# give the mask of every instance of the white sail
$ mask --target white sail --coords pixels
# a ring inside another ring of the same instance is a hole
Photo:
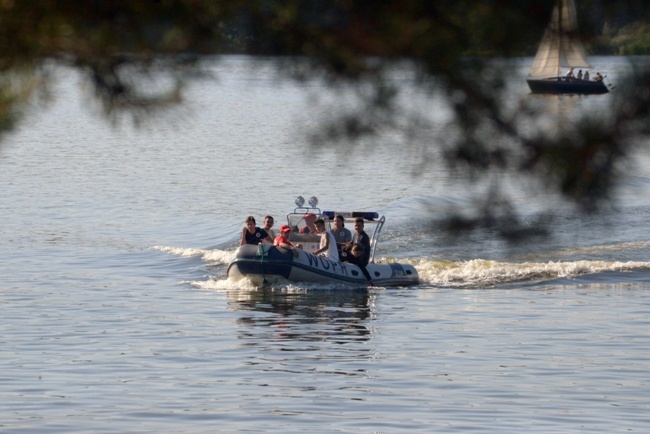
[[[573,0],[562,0],[560,7],[555,6],[551,20],[544,34],[532,66],[529,76],[540,77],[559,76],[564,68],[591,68],[590,64],[586,61],[582,44],[577,34],[577,21],[575,4]]]

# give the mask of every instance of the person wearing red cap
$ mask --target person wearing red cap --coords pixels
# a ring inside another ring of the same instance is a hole
[[[302,248],[301,244],[294,245],[288,238],[291,231],[291,227],[285,224],[280,227],[280,234],[275,238],[273,242],[274,246],[278,246],[293,251],[295,257],[298,257],[299,255],[297,248]]]
[[[317,218],[316,214],[311,213],[307,213],[303,218],[304,218],[306,225],[306,226],[301,228],[299,232],[299,233],[304,234],[316,234],[317,232],[316,228],[314,224],[314,223]]]

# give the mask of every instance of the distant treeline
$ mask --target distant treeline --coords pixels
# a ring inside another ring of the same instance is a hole
[[[646,21],[636,21],[617,29],[608,23],[604,27],[602,35],[596,39],[593,44],[587,45],[591,54],[607,54],[630,55],[650,55],[650,23]]]
[[[503,12],[504,16],[496,17],[487,12],[490,3],[468,1],[466,6],[456,8],[437,6],[444,9],[449,22],[464,22],[464,35],[452,45],[465,55],[478,56],[531,56],[535,54],[544,29],[548,22],[554,1],[550,0],[543,1],[523,0]],[[576,0],[579,28],[584,40],[588,55],[650,55],[650,15],[649,0]],[[297,34],[278,35],[270,34],[253,24],[253,17],[244,12],[240,13],[235,20],[220,25],[227,44],[216,51],[233,53],[288,54],[286,47],[277,48],[278,41],[288,46],[287,41],[298,40],[306,34],[318,35],[327,40],[327,33],[345,33],[345,25],[354,20],[334,3],[326,0],[314,0],[302,4],[302,10],[296,24]],[[408,34],[414,25],[406,16],[395,13],[393,25],[387,29],[399,40],[400,35]],[[516,29],[511,29],[513,18],[518,14],[526,15],[527,25]],[[432,28],[431,40],[444,39],[444,33]],[[339,45],[326,44],[328,49],[339,50],[346,39],[334,39]],[[513,38],[506,44],[499,40],[501,34],[506,32]],[[358,37],[364,38],[372,34],[371,28],[365,28],[364,32],[358,33]],[[366,47],[379,46],[368,43]],[[427,45],[431,41],[424,41],[423,45]],[[270,9],[273,2],[268,0]],[[303,54],[300,49],[296,54]]]
[[[586,47],[590,54],[625,55],[650,55],[650,14],[647,0],[624,0],[620,1],[602,0],[575,0],[579,19],[580,30],[586,35]]]

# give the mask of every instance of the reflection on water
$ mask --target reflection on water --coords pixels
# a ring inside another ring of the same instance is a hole
[[[262,342],[277,342],[287,340],[298,342],[326,342],[344,344],[369,340],[372,332],[367,321],[374,316],[376,293],[366,290],[306,291],[294,291],[261,289],[257,290],[228,292],[228,308],[241,312],[242,316],[236,321],[240,326],[240,339],[253,339],[257,345]],[[295,345],[285,351],[304,350],[306,349]]]
[[[527,129],[543,136],[547,136],[565,130],[571,130],[584,120],[602,121],[610,115],[613,98],[612,94],[596,95],[571,95],[535,94],[531,93],[526,100],[529,109],[532,109],[529,116],[525,121],[528,125]]]
[[[316,385],[312,383],[312,376],[317,373],[326,377],[364,378],[368,376],[368,361],[376,358],[376,349],[368,344],[373,334],[370,322],[375,316],[375,293],[364,290],[311,291],[299,290],[274,290],[265,289],[256,291],[237,291],[228,293],[228,308],[242,314],[236,321],[236,330],[244,363],[251,378],[263,379],[268,395],[286,400],[288,387],[306,388],[310,390],[327,389],[327,385]],[[305,375],[298,384],[288,386],[281,376],[286,375]]]

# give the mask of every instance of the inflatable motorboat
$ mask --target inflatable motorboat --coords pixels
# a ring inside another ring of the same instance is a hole
[[[314,197],[310,198],[309,207],[304,206],[304,200],[300,195],[296,201],[297,208],[287,215],[287,223],[292,229],[288,239],[294,244],[301,244],[303,248],[293,251],[266,243],[240,246],[228,267],[228,278],[236,281],[246,277],[256,285],[270,285],[274,283],[301,282],[336,283],[366,286],[405,286],[418,284],[419,278],[417,270],[409,264],[389,263],[375,263],[374,258],[378,239],[386,218],[375,212],[349,212],[321,211],[317,206],[318,200]],[[331,230],[331,223],[336,215],[342,215],[347,227],[353,227],[354,220],[359,217],[364,218],[364,228],[370,239],[370,260],[366,268],[370,281],[359,266],[348,262],[331,260],[311,253],[319,248],[320,235],[313,233],[302,233],[307,224],[305,216],[313,214],[325,221],[326,228]]]

